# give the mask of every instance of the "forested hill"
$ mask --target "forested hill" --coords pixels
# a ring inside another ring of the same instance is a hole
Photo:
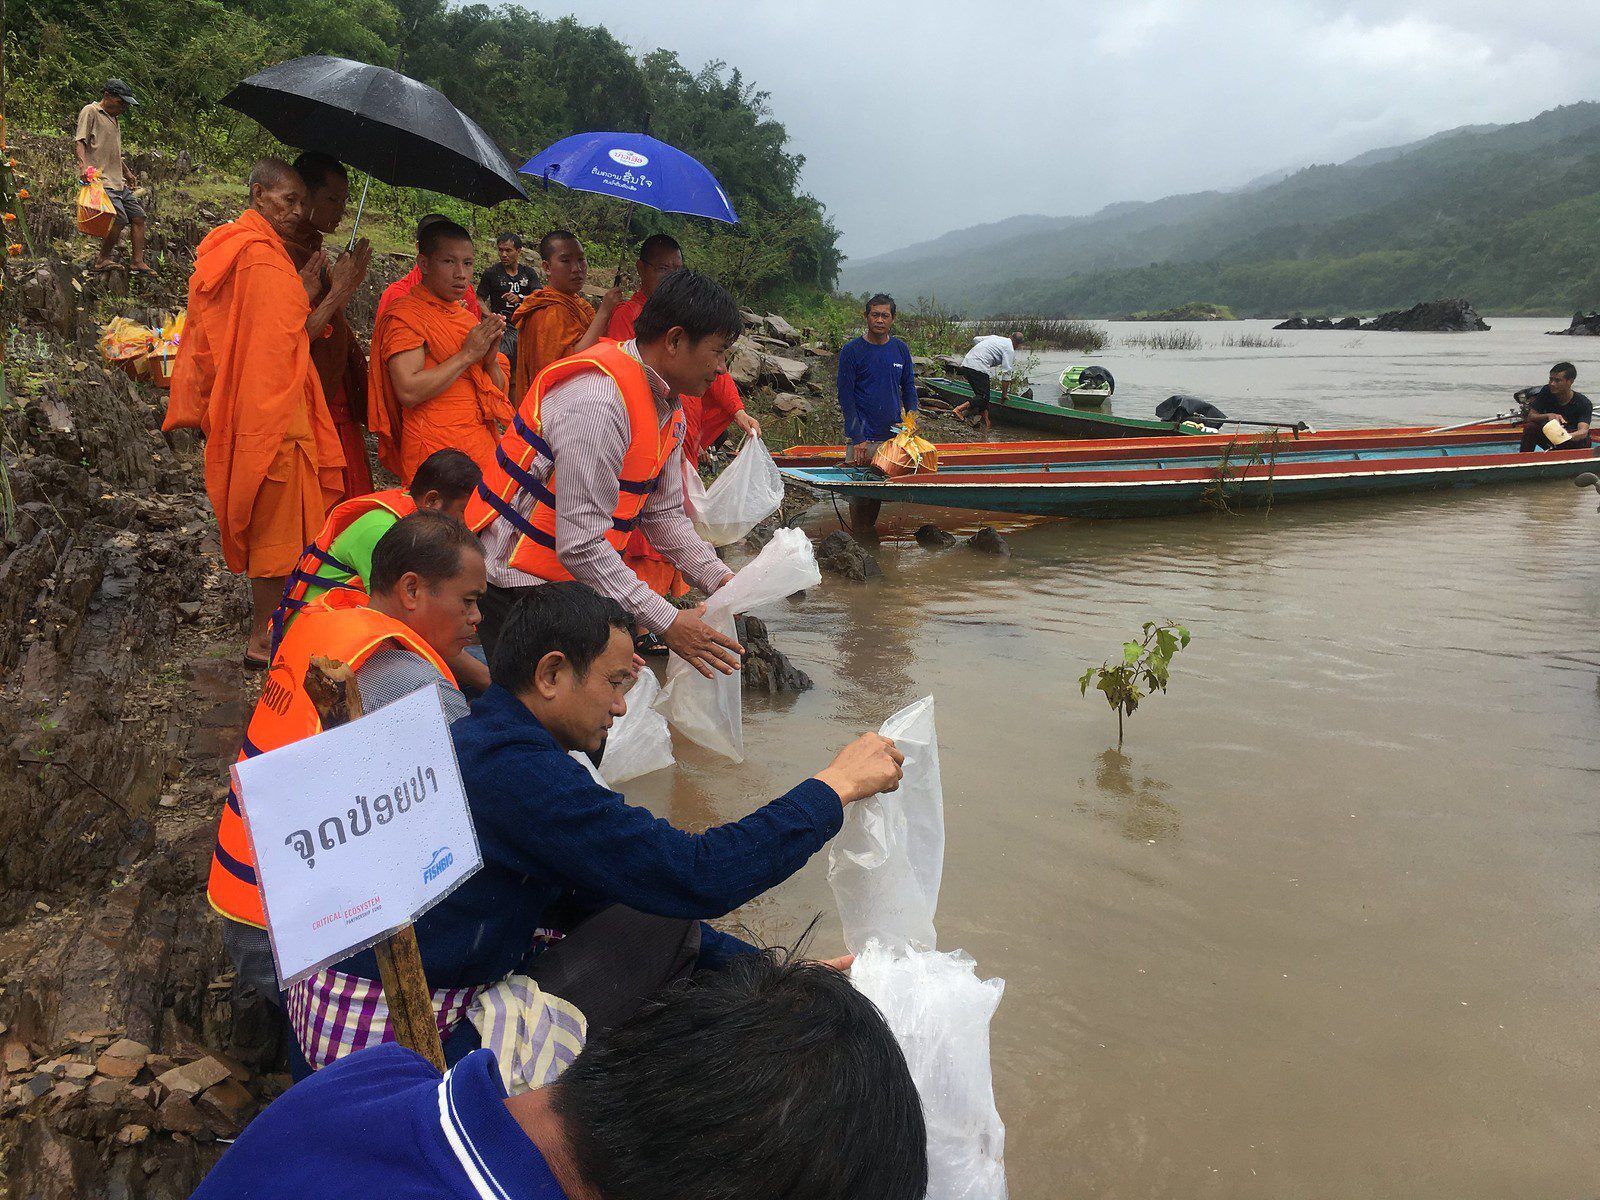
[[[440,0],[30,0],[12,6],[6,45],[11,119],[29,128],[63,134],[109,74],[124,77],[144,100],[125,120],[125,141],[144,148],[183,150],[212,165],[239,163],[269,147],[254,125],[216,104],[235,82],[269,64],[305,54],[333,54],[392,67],[439,88],[497,139],[515,166],[563,135],[590,130],[648,131],[702,159],[717,176],[743,219],[733,228],[642,213],[635,216],[634,234],[662,227],[683,235],[693,258],[745,294],[832,285],[838,268],[837,233],[822,205],[798,187],[803,158],[789,148],[786,130],[768,109],[766,96],[725,63],[688,67],[668,48],[637,57],[609,31],[568,18],[552,20],[515,6],[456,5]],[[512,203],[492,219],[529,233],[548,220],[584,221],[586,231],[621,240],[624,206],[606,200],[582,200],[553,188],[549,197],[535,196],[534,211]]]
[[[974,315],[1024,311],[1046,315],[1107,316],[1197,302],[1223,303],[1242,315],[1383,310],[1438,296],[1469,296],[1481,311],[1571,310],[1600,304],[1600,257],[1593,252],[1600,213],[1600,104],[1582,103],[1552,110],[1521,124],[1464,128],[1391,150],[1370,152],[1344,164],[1309,167],[1261,187],[1175,196],[1151,203],[1117,204],[1085,218],[1015,218],[845,266],[841,282],[853,291],[884,289],[906,297],[931,296]]]

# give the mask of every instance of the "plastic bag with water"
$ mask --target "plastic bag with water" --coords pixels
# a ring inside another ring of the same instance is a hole
[[[853,984],[879,1007],[901,1047],[922,1101],[928,1136],[929,1200],[1004,1200],[1007,1194],[1003,1164],[1004,1126],[994,1104],[988,1028],[1004,991],[1004,980],[979,978],[974,960],[962,952],[938,952],[934,922],[942,874],[944,835],[940,771],[933,700],[930,696],[896,713],[879,730],[905,754],[902,781],[894,792],[850,805],[829,854],[829,880],[839,908],[847,945],[857,957],[850,972]]]
[[[697,489],[698,474],[688,483],[687,506],[696,529],[707,542],[719,547],[729,545],[742,539],[761,521],[778,509],[783,497],[783,481],[772,457],[761,438],[750,435],[729,464],[708,488]]]
[[[675,760],[667,721],[653,706],[660,694],[661,687],[653,671],[647,667],[642,670],[626,697],[627,711],[613,726],[607,738],[604,753],[598,770],[607,785],[615,789],[623,782],[673,765]]]
[[[734,762],[743,762],[742,713],[742,674],[738,671],[708,679],[675,654],[669,658],[665,685],[656,707],[679,733]],[[821,579],[813,547],[805,533],[797,529],[779,529],[766,547],[708,600],[704,620],[714,629],[732,639],[735,635],[735,615],[748,612],[819,584]]]

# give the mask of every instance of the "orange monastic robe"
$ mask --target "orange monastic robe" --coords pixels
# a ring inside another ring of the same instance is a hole
[[[344,482],[340,501],[365,495],[375,490],[361,427],[366,413],[367,359],[359,340],[350,326],[344,312],[339,310],[321,334],[310,339],[311,359],[320,381],[329,412],[338,434],[345,459]],[[323,235],[319,230],[305,229],[302,240],[285,244],[298,270],[323,244]],[[315,303],[320,303],[330,283],[324,277],[323,288]]]
[[[457,303],[442,300],[422,285],[400,297],[379,317],[374,330],[369,388],[368,425],[379,440],[379,460],[408,485],[420,464],[438,449],[453,448],[469,454],[486,472],[493,462],[502,426],[510,423],[514,413],[504,394],[480,363],[475,363],[438,395],[411,409],[401,407],[388,371],[390,357],[421,346],[425,348],[424,368],[431,368],[459,352],[467,336],[478,323]],[[502,372],[507,361],[501,356]]]
[[[230,571],[257,579],[288,576],[305,547],[315,536],[343,484],[344,456],[312,362],[305,324],[311,310],[306,292],[281,238],[261,214],[247,209],[238,220],[216,228],[201,242],[189,285],[187,322],[175,367],[163,429],[199,428],[205,436],[206,490],[218,519],[222,551]]]
[[[551,363],[573,353],[594,319],[595,310],[583,296],[569,294],[545,287],[529,295],[514,312],[510,322],[517,328],[517,362],[510,393],[514,404],[520,404],[538,372]]]

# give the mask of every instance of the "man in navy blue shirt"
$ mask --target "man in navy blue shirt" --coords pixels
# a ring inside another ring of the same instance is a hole
[[[903,758],[886,737],[865,733],[844,749],[828,767],[742,819],[690,835],[603,786],[568,751],[598,752],[636,677],[632,618],[619,604],[574,581],[532,588],[511,612],[492,653],[490,688],[450,730],[484,862],[483,868],[422,917],[415,926],[427,979],[434,989],[480,988],[518,973],[583,1011],[593,1036],[628,1015],[664,982],[721,965],[753,948],[700,922],[727,914],[790,877],[840,830],[844,805],[897,787]],[[445,1037],[446,1061],[455,1062],[480,1045],[475,1027],[463,1019]],[[338,965],[337,971],[371,980],[379,978],[375,956],[368,950]],[[534,935],[551,929],[565,936],[546,950]],[[354,1015],[332,1010],[322,1020],[354,1019]]]
[[[848,464],[870,462],[878,444],[888,439],[905,414],[918,408],[913,366],[907,344],[891,335],[896,313],[894,298],[880,292],[869,299],[865,311],[867,332],[846,344],[839,355],[837,391],[844,422]],[[850,503],[852,524],[858,533],[870,533],[882,506],[880,501],[853,499]]]
[[[645,1197],[711,1200],[746,1194],[772,1200],[921,1200],[928,1184],[926,1132],[919,1098],[902,1053],[879,1011],[842,974],[820,963],[781,962],[770,953],[745,955],[737,964],[656,996],[647,1009],[590,1043],[558,1082],[508,1097],[492,1053],[479,1049],[441,1077],[420,1055],[392,1044],[361,1050],[294,1086],[253,1121],[193,1194],[195,1200],[269,1200],[335,1194],[402,1200],[638,1200]]]

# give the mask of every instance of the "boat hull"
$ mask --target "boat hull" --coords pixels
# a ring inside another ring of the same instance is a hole
[[[890,481],[842,468],[786,469],[786,477],[839,494],[941,507],[1033,515],[1109,519],[1174,515],[1219,509],[1468,487],[1505,482],[1568,478],[1595,467],[1598,458],[1592,449],[1521,454],[1505,444],[1493,447],[1445,446],[1406,457],[1387,457],[1390,451],[1287,462],[1221,469],[1216,465],[1150,465],[1130,470],[1124,462],[1088,463],[1065,470],[963,468],[941,475],[913,475]]]
[[[1167,437],[1187,435],[1198,431],[1182,428],[1178,423],[1136,418],[1118,417],[1111,414],[1032,399],[1031,390],[1002,399],[998,388],[993,388],[990,399],[990,413],[994,420],[1009,426],[1034,429],[1068,439],[1094,439],[1140,437]],[[972,399],[971,389],[965,382],[935,378],[923,381],[934,393],[952,404],[969,403]],[[1083,391],[1083,401],[1074,393],[1072,402],[1090,405],[1104,404],[1110,393]]]

